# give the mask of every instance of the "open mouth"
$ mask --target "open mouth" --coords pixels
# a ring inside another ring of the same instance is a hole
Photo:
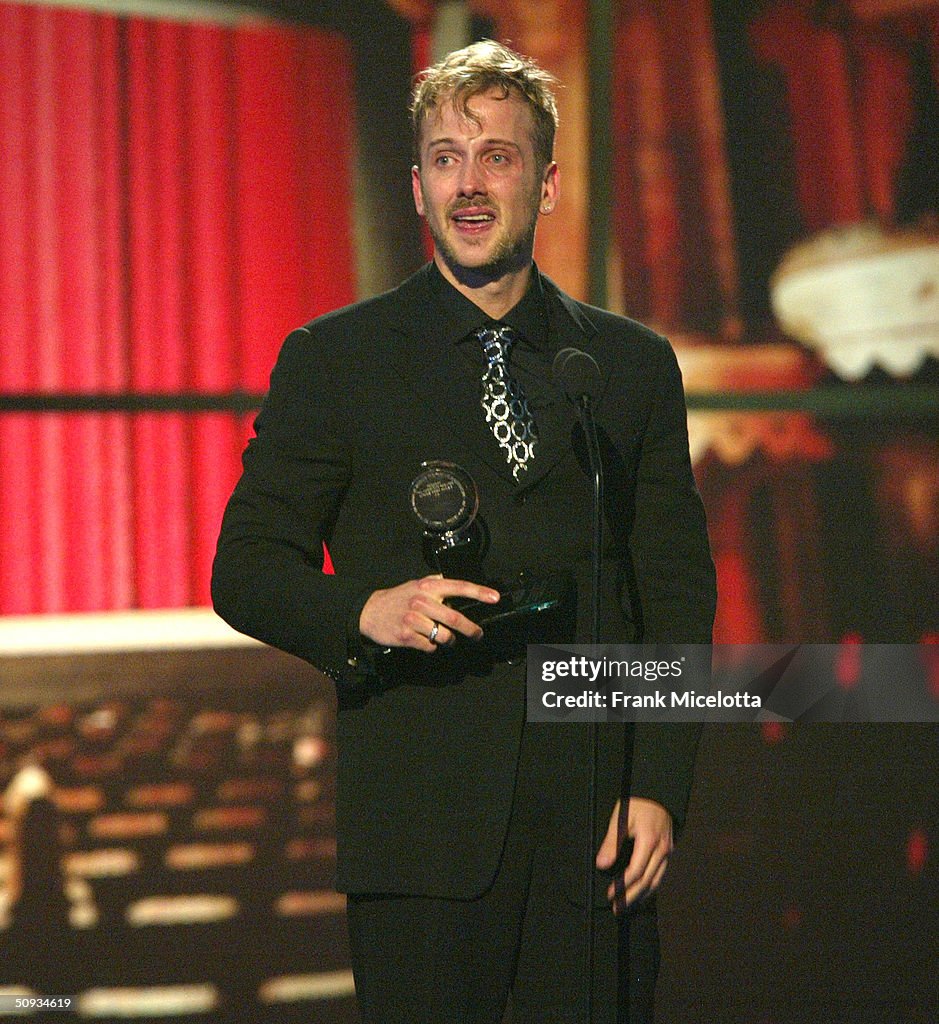
[[[495,215],[491,210],[481,209],[462,209],[452,214],[451,217],[455,224],[464,228],[470,229],[483,227],[495,221]]]

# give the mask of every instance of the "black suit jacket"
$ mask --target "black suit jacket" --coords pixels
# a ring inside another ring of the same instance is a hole
[[[358,613],[370,592],[428,574],[417,524],[409,508],[409,486],[424,459],[457,462],[474,477],[490,539],[486,568],[493,578],[511,579],[521,569],[539,575],[564,570],[579,581],[579,639],[585,639],[590,569],[590,489],[576,412],[559,393],[536,411],[540,437],[534,462],[521,486],[516,486],[479,409],[479,382],[452,341],[435,333],[434,304],[426,268],[387,294],[327,315],[290,334],[283,346],[223,524],[213,575],[214,607],[235,628],[310,661],[334,676],[338,695],[337,886],[349,892],[394,892],[467,899],[482,892],[493,879],[508,821],[524,710],[524,668],[480,657],[467,643],[454,653],[382,655],[357,636]],[[710,642],[716,591],[703,514],[691,473],[680,372],[668,342],[639,324],[575,301],[545,279],[552,348],[575,346],[593,354],[604,376],[603,392],[596,406],[606,470],[605,569],[601,639],[607,642]],[[697,730],[684,725],[602,725],[598,826],[603,830],[625,776],[628,793],[658,800],[681,822],[688,797]],[[571,813],[583,807],[583,763],[571,766]],[[322,544],[328,544],[336,575],[322,573]]]

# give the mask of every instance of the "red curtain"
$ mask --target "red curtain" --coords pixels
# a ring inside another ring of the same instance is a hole
[[[758,58],[778,65],[785,77],[801,210],[807,231],[817,231],[835,224],[852,223],[874,215],[889,223],[894,215],[893,191],[911,121],[912,105],[909,56],[900,49],[878,41],[873,31],[865,37],[862,24],[851,33],[852,57],[843,34],[814,20],[808,5],[801,0],[772,4],[751,26],[751,39]]]
[[[630,315],[650,320],[661,328],[712,331],[738,317],[737,280],[717,58],[710,0],[618,0],[615,6],[611,124],[614,178],[612,220],[618,267],[616,286]]]
[[[0,392],[89,393],[263,392],[281,340],[291,327],[354,298],[351,216],[352,93],[350,52],[341,38],[318,30],[274,25],[231,28],[0,3]],[[222,509],[235,480],[251,419],[223,413],[49,413],[0,415],[0,611],[7,613],[177,606],[207,602],[209,569]]]

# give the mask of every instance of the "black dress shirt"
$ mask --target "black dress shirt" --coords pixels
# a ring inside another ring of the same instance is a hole
[[[528,399],[529,407],[537,424],[538,409],[543,406],[547,391],[551,386],[551,362],[554,354],[551,336],[551,312],[540,272],[534,263],[528,288],[519,302],[497,322],[448,282],[433,263],[428,276],[429,299],[438,309],[443,333],[460,351],[481,381],[486,362],[481,345],[475,335],[479,329],[499,323],[510,326],[519,338],[508,356],[512,374],[518,380]]]

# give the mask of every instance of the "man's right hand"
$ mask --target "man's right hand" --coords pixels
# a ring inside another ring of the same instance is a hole
[[[481,627],[443,602],[448,598],[463,597],[494,604],[500,600],[500,594],[491,588],[463,580],[448,579],[438,575],[410,581],[392,588],[375,591],[369,596],[360,614],[359,625],[361,634],[383,647],[406,647],[430,653],[438,648],[455,642],[457,633],[476,641],[484,634]]]

